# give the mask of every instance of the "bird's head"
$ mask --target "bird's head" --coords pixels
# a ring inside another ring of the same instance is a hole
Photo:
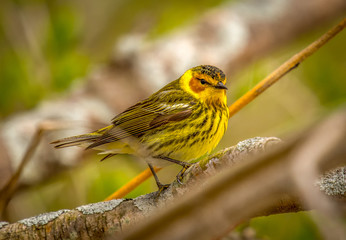
[[[201,65],[190,69],[184,73],[180,79],[180,83],[183,89],[191,94],[203,102],[214,101],[221,101],[222,103],[226,103],[226,93],[227,87],[225,86],[226,82],[226,77],[222,70],[216,67],[209,65]]]

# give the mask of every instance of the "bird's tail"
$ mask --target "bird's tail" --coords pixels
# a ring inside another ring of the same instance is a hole
[[[53,147],[58,148],[62,148],[74,146],[86,146],[89,144],[91,144],[98,140],[105,132],[113,127],[112,125],[111,125],[104,128],[103,128],[91,133],[74,136],[69,137],[61,139],[59,139],[50,143],[56,145]]]

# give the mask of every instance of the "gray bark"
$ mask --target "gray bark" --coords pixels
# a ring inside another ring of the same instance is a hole
[[[11,224],[3,222],[0,225],[0,239],[27,239],[43,237],[50,239],[60,238],[79,239],[99,239],[109,235],[113,238],[136,239],[189,239],[193,236],[199,239],[210,239],[224,235],[238,223],[253,217],[286,212],[294,212],[313,208],[318,209],[323,213],[326,208],[324,200],[311,202],[312,193],[316,191],[323,195],[333,211],[324,213],[329,221],[335,221],[338,226],[339,215],[334,215],[336,209],[338,213],[345,214],[345,208],[338,204],[346,201],[345,162],[346,150],[344,146],[346,135],[346,111],[343,110],[315,127],[284,143],[277,138],[256,138],[245,140],[206,159],[197,163],[188,169],[183,180],[183,186],[174,181],[168,189],[159,195],[152,193],[133,199],[122,199],[96,203],[83,206],[70,210],[62,210],[55,212],[43,214]],[[323,153],[316,158],[311,157],[314,168],[326,173],[320,177],[314,175],[314,181],[302,187],[297,184],[297,178],[301,180],[311,180],[307,177],[311,169],[305,169],[304,175],[297,173],[296,168],[301,162],[297,162],[297,155],[306,150]],[[343,230],[338,227],[334,234],[343,234]],[[310,149],[306,146],[316,147],[315,143],[319,143],[319,149]]]

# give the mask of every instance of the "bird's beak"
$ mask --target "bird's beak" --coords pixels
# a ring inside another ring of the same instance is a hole
[[[228,89],[220,80],[214,87],[218,89],[226,89],[227,90]]]

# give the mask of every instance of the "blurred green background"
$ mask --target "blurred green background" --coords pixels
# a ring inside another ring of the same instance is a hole
[[[155,38],[175,28],[188,23],[202,11],[219,4],[222,0],[212,1],[185,1],[181,0],[160,2],[156,0],[143,1],[139,0],[125,1],[118,0],[114,1],[106,0],[101,2],[77,0],[72,1],[64,0],[40,0],[18,1],[6,0],[1,2],[0,15],[1,19],[0,26],[0,85],[2,90],[0,97],[0,117],[5,117],[14,112],[31,108],[43,99],[54,93],[63,91],[80,78],[85,77],[91,67],[109,60],[116,39],[123,34],[132,31],[148,31],[147,38]]]
[[[61,95],[75,83],[83,82],[92,68],[108,61],[111,55],[117,38],[123,34],[133,31],[146,31],[148,39],[155,39],[175,29],[190,23],[203,12],[226,1],[160,1],[154,0],[110,1],[57,0],[53,1],[45,0],[18,1],[4,0],[0,10],[0,118],[3,119],[21,111],[32,109],[43,100]],[[229,129],[218,149],[230,146],[244,139],[256,136],[273,136],[284,137],[297,132],[346,102],[346,54],[345,49],[346,35],[344,31],[269,90],[230,120]],[[53,177],[45,182],[20,192],[14,197],[9,206],[9,219],[13,221],[48,211],[54,211],[102,200],[145,168],[144,164],[129,156],[118,156],[114,159],[99,163],[99,157],[95,155],[79,166]],[[329,23],[298,38],[290,44],[276,51],[229,77],[230,92],[229,103],[235,100],[287,59],[314,40],[331,27],[333,23]],[[249,224],[265,239],[322,239],[308,213],[293,213],[253,219]],[[135,197],[155,190],[155,183],[150,179],[127,197]],[[166,182],[172,181],[178,168],[173,166],[162,171],[159,176]]]

